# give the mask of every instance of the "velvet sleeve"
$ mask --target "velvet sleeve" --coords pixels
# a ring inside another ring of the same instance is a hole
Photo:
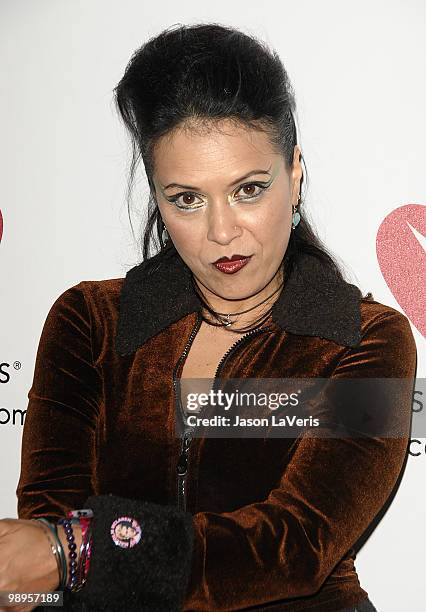
[[[83,284],[79,284],[63,292],[55,301],[49,311],[42,330],[37,352],[32,385],[28,393],[28,402],[22,437],[21,470],[17,490],[19,518],[34,518],[44,516],[50,518],[63,516],[70,507],[79,507],[92,492],[91,480],[95,430],[102,385],[92,357],[90,313],[84,297]]]
[[[96,426],[102,394],[102,379],[93,360],[91,313],[85,298],[83,282],[64,291],[52,305],[45,321],[39,342],[23,433],[20,477],[17,489],[19,519],[45,517],[54,520],[63,516],[72,508],[90,507],[94,508],[92,558],[86,586],[78,593],[64,592],[65,609],[92,612],[119,610],[154,612],[178,612],[182,604],[191,561],[193,535],[191,514],[177,509],[173,506],[123,498],[113,495],[93,495],[92,479],[94,470]],[[129,514],[139,521],[143,531],[142,542],[132,550],[121,549],[114,545],[110,533],[111,522],[119,516]]]
[[[282,599],[312,595],[319,589],[334,567],[364,532],[390,495],[403,465],[408,445],[408,437],[318,438],[303,435],[277,487],[271,491],[266,499],[226,513],[201,512],[194,515],[195,540],[192,571],[186,594],[185,609],[197,611],[214,610],[218,612],[243,608]],[[347,350],[333,374],[335,378],[385,377],[414,379],[410,392],[393,400],[399,404],[388,408],[404,412],[406,423],[410,421],[412,398],[417,359],[415,341],[407,318],[396,311],[387,311],[370,321],[359,346]]]

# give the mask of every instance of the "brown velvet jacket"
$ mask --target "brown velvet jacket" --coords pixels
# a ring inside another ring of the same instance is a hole
[[[172,381],[176,363],[178,377],[184,361],[180,358],[199,323],[200,303],[191,286],[189,270],[180,258],[165,262],[158,255],[159,269],[153,277],[147,274],[145,262],[129,270],[125,278],[81,282],[61,293],[49,311],[40,340],[23,434],[21,475],[17,489],[19,518],[62,517],[67,509],[82,507],[89,495],[111,494],[167,505],[177,505],[177,465],[182,445],[174,430],[175,399]],[[195,536],[192,560],[183,611],[211,611],[252,610],[333,612],[366,598],[353,565],[358,542],[391,495],[407,455],[408,438],[327,439],[301,436],[295,439],[244,439],[194,438],[189,451],[186,484],[186,510],[192,514]],[[311,255],[305,255],[294,268],[273,308],[269,330],[251,334],[238,341],[219,366],[221,378],[382,377],[416,378],[416,347],[408,319],[398,311],[362,295],[355,285],[338,280]],[[410,420],[412,397],[408,394],[398,400],[400,409]]]

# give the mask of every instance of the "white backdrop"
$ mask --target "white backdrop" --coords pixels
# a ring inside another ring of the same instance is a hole
[[[336,0],[254,3],[244,1],[182,2],[122,0],[116,3],[97,0],[0,0],[1,95],[0,100],[1,144],[1,211],[4,225],[0,246],[1,283],[0,406],[0,435],[1,487],[0,516],[16,517],[15,490],[19,474],[21,419],[13,423],[13,410],[25,410],[42,325],[54,300],[65,289],[83,280],[119,277],[139,261],[139,252],[131,235],[124,198],[129,151],[126,136],[112,105],[112,91],[133,51],[149,37],[174,23],[220,22],[259,36],[279,51],[297,94],[300,141],[310,176],[307,204],[320,235],[345,265],[353,281],[379,301],[404,311],[385,280],[376,257],[376,237],[383,220],[396,209],[407,204],[423,205],[402,213],[401,236],[410,232],[421,246],[421,275],[410,276],[411,266],[406,266],[406,291],[425,308],[426,197],[424,176],[426,131],[424,112],[426,105],[426,4],[420,0],[340,2]],[[426,590],[424,574],[426,503],[426,439],[414,444],[401,485],[389,510],[356,559],[360,580],[379,612],[423,612],[426,608]],[[410,318],[418,349],[418,378],[426,377],[426,339]],[[136,203],[146,195],[146,185],[142,180],[135,195],[134,223],[137,230],[142,217]],[[397,275],[398,247],[393,255]]]

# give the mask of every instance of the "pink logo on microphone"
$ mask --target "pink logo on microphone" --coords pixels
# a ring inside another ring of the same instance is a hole
[[[408,204],[399,207],[392,211],[382,222],[377,233],[376,244],[377,259],[384,278],[389,288],[400,306],[407,316],[422,335],[426,338],[426,206],[417,204]]]

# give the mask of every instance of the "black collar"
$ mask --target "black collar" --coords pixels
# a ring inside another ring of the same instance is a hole
[[[361,339],[361,324],[360,301],[362,295],[359,288],[335,276],[332,270],[320,262],[315,256],[303,254],[294,265],[272,310],[272,319],[282,329],[291,333],[325,338],[344,346],[357,346]],[[120,298],[120,310],[116,338],[116,350],[121,355],[130,354],[160,331],[190,313],[200,311],[201,303],[192,285],[190,270],[175,250],[175,255],[166,259],[162,253],[131,268],[127,273],[122,286]],[[158,270],[152,275],[147,272],[147,262],[159,264]]]

